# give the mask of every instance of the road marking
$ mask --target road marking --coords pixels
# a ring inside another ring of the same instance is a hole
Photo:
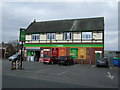
[[[109,68],[112,69],[112,67]]]
[[[113,76],[109,73],[111,72],[106,72],[108,73],[107,77],[110,77],[108,78],[112,79],[116,76]]]
[[[70,70],[66,71],[64,71],[60,73],[57,74],[60,75],[61,75],[69,72]]]
[[[92,68],[96,66],[94,65],[93,65]]]

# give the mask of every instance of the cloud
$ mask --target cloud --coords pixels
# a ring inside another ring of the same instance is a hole
[[[115,44],[111,42],[119,43],[117,41],[117,38],[119,37],[116,36],[118,28],[118,23],[117,25],[118,19],[118,9],[117,5],[119,5],[115,2],[75,2],[77,3],[73,2],[55,2],[33,2],[35,3],[27,2],[17,2],[15,3],[3,3],[3,13],[2,11],[3,18],[2,16],[3,26],[3,41],[7,41],[11,40],[16,39],[19,37],[18,32],[19,32],[19,28],[27,28],[30,23],[35,19],[38,21],[46,21],[60,19],[58,20],[65,19],[84,18],[93,17],[97,17],[101,16],[105,17],[105,44],[106,48],[105,49],[111,49],[111,47],[109,48],[108,45],[111,44],[113,50],[116,50],[117,48],[118,47],[113,45]],[[4,36],[7,34],[7,35],[5,38]],[[115,37],[116,39],[112,39]],[[112,42],[110,41],[111,39],[112,41]]]

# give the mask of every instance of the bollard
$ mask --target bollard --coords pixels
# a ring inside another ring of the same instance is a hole
[[[19,59],[17,62],[17,69],[21,69],[20,68],[21,63]]]
[[[16,61],[12,61],[11,66],[11,70],[17,69],[16,68]]]

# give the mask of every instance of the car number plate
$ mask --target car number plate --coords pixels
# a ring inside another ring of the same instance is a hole
[[[99,62],[102,63],[106,63],[104,62]]]

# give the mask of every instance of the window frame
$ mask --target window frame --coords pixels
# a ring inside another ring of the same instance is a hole
[[[32,40],[35,41],[40,40],[40,34],[32,34]]]
[[[55,40],[56,38],[56,33],[47,33],[47,40]],[[52,39],[49,38],[52,37]],[[53,36],[50,36],[51,35]],[[53,37],[54,37],[54,38],[53,39]]]
[[[81,33],[82,37],[82,40],[91,40],[92,38],[92,32],[83,32]]]
[[[70,32],[65,32],[64,35],[64,40],[72,40],[72,33]],[[68,37],[69,34],[69,39]]]

